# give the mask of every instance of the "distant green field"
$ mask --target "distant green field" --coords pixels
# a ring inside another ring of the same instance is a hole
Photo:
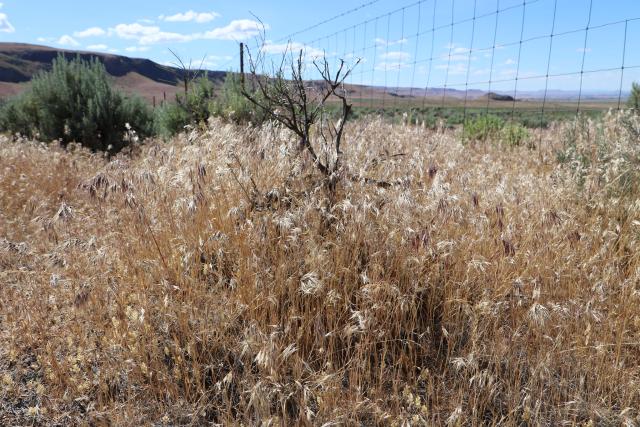
[[[502,101],[484,98],[478,98],[465,100],[460,98],[432,96],[426,98],[418,97],[386,97],[379,94],[374,96],[360,96],[356,94],[352,98],[354,118],[372,115],[380,115],[395,122],[401,122],[405,120],[405,113],[407,121],[420,124],[424,122],[426,126],[434,127],[441,123],[448,127],[456,126],[483,115],[495,115],[506,121],[513,121],[528,128],[547,128],[551,122],[571,120],[577,116],[579,110],[581,115],[591,117],[598,117],[610,109],[618,108],[618,100],[610,99],[584,100],[579,104],[574,100],[548,100],[544,102],[540,100],[532,100]]]
[[[380,115],[394,122],[400,123],[405,120],[410,123],[424,124],[429,127],[435,127],[442,122],[447,128],[462,124],[469,120],[485,115],[493,115],[501,118],[506,121],[513,121],[529,128],[547,128],[551,122],[571,120],[577,116],[577,106],[566,105],[562,106],[554,105],[548,106],[543,113],[541,104],[538,108],[504,108],[504,102],[501,107],[481,107],[475,106],[464,108],[464,106],[435,106],[415,107],[407,105],[376,107],[353,105],[353,118],[360,118],[372,115]],[[591,105],[581,107],[580,114],[594,118],[602,115],[613,106],[602,104],[599,109]]]

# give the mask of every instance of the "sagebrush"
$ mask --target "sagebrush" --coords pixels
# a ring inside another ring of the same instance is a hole
[[[53,62],[51,71],[39,73],[32,81],[29,89],[0,108],[0,130],[47,142],[59,141],[66,145],[71,142],[77,142],[91,149],[116,153],[131,142],[127,135],[127,129],[134,129],[140,138],[151,136],[154,132],[154,123],[153,114],[149,106],[138,97],[127,96],[113,89],[103,64],[96,58],[91,61],[85,61],[79,58],[69,60],[60,54]]]

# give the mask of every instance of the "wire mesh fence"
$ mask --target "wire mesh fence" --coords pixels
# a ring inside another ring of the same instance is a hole
[[[640,80],[640,53],[631,42],[640,39],[640,4],[615,8],[615,3],[599,0],[418,0],[402,5],[386,0],[368,2],[259,47],[275,55],[287,50],[303,50],[310,65],[315,58],[324,57],[335,70],[341,60],[351,63],[360,62],[349,79],[347,87],[356,108],[400,113],[412,111],[465,123],[471,117],[488,114],[526,121],[529,126],[543,126],[555,117],[624,108],[633,81]],[[338,23],[346,23],[337,30],[317,36],[324,28],[335,28]],[[309,80],[319,78],[312,65],[307,68]]]

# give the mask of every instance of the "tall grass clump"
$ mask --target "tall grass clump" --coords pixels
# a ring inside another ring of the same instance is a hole
[[[612,113],[603,120],[559,124],[540,131],[537,150],[517,145],[507,150],[500,144],[463,144],[458,130],[393,125],[380,119],[349,121],[344,130],[339,185],[326,192],[326,178],[309,153],[300,149],[300,137],[271,122],[251,128],[218,119],[166,143],[151,140],[133,156],[119,154],[110,161],[92,151],[0,138],[0,425],[167,425],[634,426],[640,422],[640,203],[625,184],[637,156],[638,117]],[[323,136],[313,128],[308,141],[324,160]],[[565,162],[555,159],[564,150]]]
[[[127,123],[141,137],[150,136],[153,132],[153,116],[147,105],[139,98],[126,96],[112,88],[105,69],[97,58],[90,61],[84,61],[79,58],[68,60],[61,54],[53,63],[51,71],[40,73],[32,81],[30,89],[25,93],[11,100],[0,109],[0,125],[3,130],[46,141],[58,140],[65,144],[76,142],[93,150],[118,152],[129,143]]]
[[[559,162],[567,165],[572,175],[580,184],[583,191],[591,195],[605,194],[609,198],[615,199],[622,198],[626,200],[637,197],[640,186],[640,118],[632,111],[617,113],[610,113],[600,120],[595,120],[582,117],[577,118],[572,124],[567,126],[562,136],[563,147],[558,153]]]

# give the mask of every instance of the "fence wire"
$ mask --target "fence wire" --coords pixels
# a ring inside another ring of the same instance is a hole
[[[316,54],[320,51],[335,69],[341,59],[349,63],[361,61],[348,80],[356,107],[398,112],[412,110],[455,110],[462,116],[461,123],[481,114],[496,114],[513,121],[520,112],[532,114],[531,125],[544,126],[552,113],[573,113],[624,108],[627,94],[633,80],[640,80],[640,55],[630,53],[627,40],[640,37],[640,16],[601,22],[595,8],[606,6],[605,0],[416,0],[400,5],[390,0],[378,0],[367,2],[278,39],[274,43],[292,43]],[[328,24],[349,23],[338,30],[316,36]]]

